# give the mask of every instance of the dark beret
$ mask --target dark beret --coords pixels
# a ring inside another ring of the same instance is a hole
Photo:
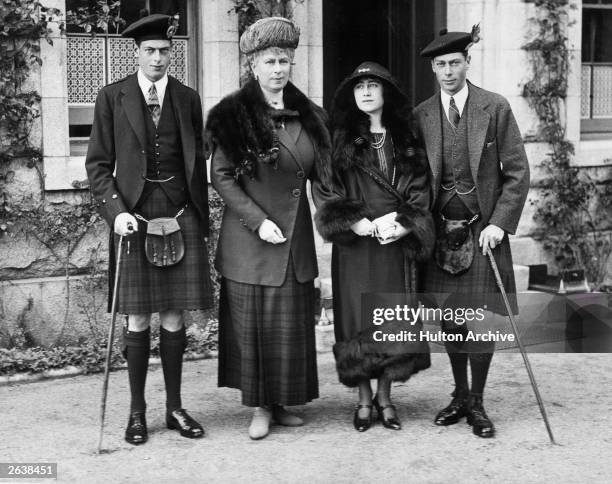
[[[240,39],[240,49],[244,54],[248,54],[271,47],[290,48],[295,49],[299,42],[300,30],[295,23],[290,20],[283,17],[268,17],[259,20],[248,27],[242,35]]]
[[[449,32],[445,29],[440,31],[440,36],[427,45],[420,53],[421,57],[434,57],[446,54],[467,51],[472,45],[480,40],[480,28],[478,24],[472,28],[472,32]]]
[[[178,27],[178,16],[171,16],[160,14],[153,14],[142,18],[131,24],[122,32],[121,36],[134,38],[138,42],[146,40],[171,40],[175,34]]]

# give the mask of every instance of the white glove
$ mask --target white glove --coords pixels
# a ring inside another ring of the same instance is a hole
[[[114,224],[114,232],[121,236],[126,236],[138,231],[138,224],[136,218],[128,212],[123,212],[115,217]]]
[[[265,219],[261,224],[258,229],[258,234],[261,239],[269,243],[274,244],[279,244],[284,242],[287,240],[284,236],[281,230],[275,223],[268,219]]]

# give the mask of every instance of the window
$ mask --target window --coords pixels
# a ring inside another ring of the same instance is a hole
[[[119,29],[110,28],[107,35],[100,28],[94,38],[75,25],[68,25],[67,52],[70,156],[85,156],[92,125],[95,99],[99,89],[136,71],[137,63],[133,53],[133,40],[124,38],[119,35],[123,29],[141,17],[142,10],[146,9],[150,13],[179,14],[179,28],[176,36],[173,40],[173,57],[168,73],[187,85],[195,76],[190,72],[193,43],[189,43],[189,35],[193,30],[193,19],[188,16],[188,4],[193,5],[191,0],[131,0],[127,2],[122,2],[117,13],[127,22]],[[66,10],[95,6],[98,2],[94,0],[66,0]]]
[[[599,139],[612,137],[612,0],[587,0],[583,3],[582,30],[582,62],[581,85],[581,139]]]

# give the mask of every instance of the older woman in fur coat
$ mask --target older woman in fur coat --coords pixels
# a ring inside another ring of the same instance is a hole
[[[433,221],[429,211],[430,195],[426,160],[413,135],[411,118],[407,100],[388,71],[376,63],[364,62],[337,88],[332,107],[333,135],[333,198],[323,202],[316,214],[317,228],[324,238],[333,242],[332,269],[336,344],[334,350],[340,381],[346,385],[359,388],[359,402],[354,417],[354,425],[357,431],[366,431],[372,423],[372,405],[376,406],[378,416],[386,428],[398,430],[401,425],[390,399],[391,381],[404,381],[417,371],[430,367],[429,350],[427,342],[378,343],[373,337],[375,329],[385,328],[389,332],[407,328],[418,335],[419,321],[413,326],[398,321],[376,328],[367,314],[361,315],[362,295],[367,293],[410,294],[416,291],[415,261],[426,259],[433,247],[434,235]],[[377,393],[374,399],[369,379],[378,379]]]
[[[304,404],[318,397],[318,387],[314,327],[315,295],[313,281],[318,274],[311,215],[306,192],[306,183],[309,179],[315,183],[329,178],[331,143],[323,110],[313,103],[289,81],[294,52],[299,40],[299,29],[289,20],[282,18],[265,18],[250,26],[241,37],[240,48],[247,55],[254,77],[238,91],[224,98],[209,114],[207,128],[213,151],[211,170],[211,182],[226,204],[221,227],[215,265],[222,276],[219,323],[219,369],[218,386],[241,389],[243,404],[255,408],[248,435],[254,440],[267,436],[271,422],[288,426],[303,425],[302,419],[286,410],[285,406]]]

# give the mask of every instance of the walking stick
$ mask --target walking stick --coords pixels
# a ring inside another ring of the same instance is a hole
[[[100,429],[98,445],[98,454],[102,453],[102,444],[104,428],[107,396],[112,352],[114,338],[116,317],[117,295],[119,283],[121,257],[122,253],[123,235],[121,235],[118,244],[118,251],[115,269],[115,273],[112,298],[111,311],[111,322],[108,337],[104,377],[101,401],[100,422]]]
[[[496,262],[489,247],[487,245],[486,252],[499,289],[502,295],[516,340],[520,350],[536,399],[542,416],[551,442],[552,444],[556,444],[552,432],[550,424],[548,420],[544,405],[540,395],[537,383],[534,375],[525,349],[520,339],[518,330],[510,304],[504,287],[501,278]]]

